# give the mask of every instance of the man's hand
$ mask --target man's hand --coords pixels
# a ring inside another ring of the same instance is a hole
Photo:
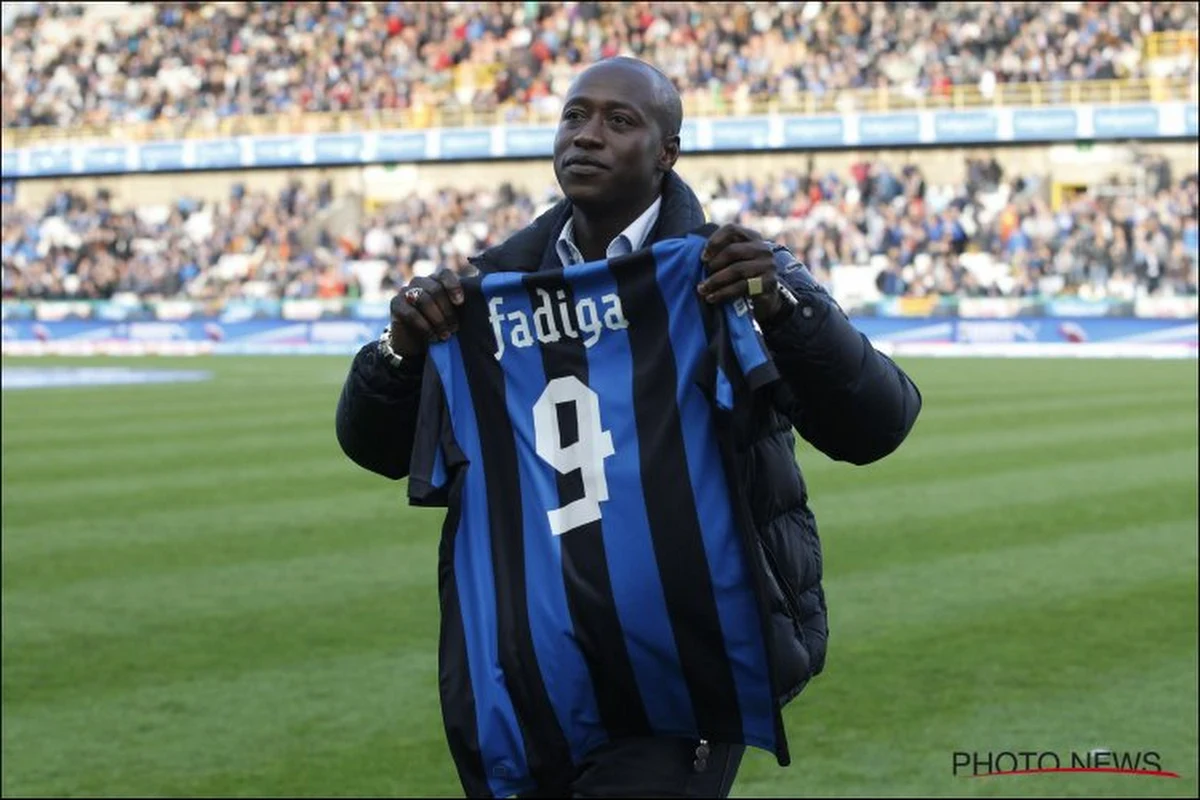
[[[391,344],[394,351],[402,357],[411,358],[423,355],[433,340],[446,341],[458,328],[457,306],[462,304],[464,297],[459,279],[453,270],[444,269],[430,277],[416,277],[392,299],[390,304],[391,324]]]
[[[768,321],[783,308],[776,275],[774,258],[769,244],[755,231],[733,223],[722,226],[712,234],[702,255],[702,261],[709,274],[708,278],[698,286],[698,292],[708,303],[720,303],[740,297],[749,297],[756,319],[761,323]],[[761,285],[761,294],[751,294],[751,281]]]

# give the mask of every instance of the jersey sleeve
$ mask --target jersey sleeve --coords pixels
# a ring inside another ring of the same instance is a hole
[[[745,380],[750,390],[754,391],[778,379],[779,375],[749,304],[745,299],[739,298],[722,306],[729,338],[731,351],[736,364],[718,364],[722,372],[735,368]]]
[[[731,412],[740,400],[778,379],[779,374],[748,304],[744,299],[740,299],[722,304],[708,313],[706,323],[709,339],[707,357],[701,367],[701,387],[718,408]]]
[[[447,507],[454,470],[465,461],[454,439],[448,403],[440,375],[434,360],[431,356],[426,362],[409,471],[408,496],[410,505]]]

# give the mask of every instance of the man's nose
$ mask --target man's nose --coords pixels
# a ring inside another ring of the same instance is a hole
[[[578,147],[596,149],[603,147],[604,143],[602,135],[602,121],[598,118],[589,118],[587,122],[575,132],[573,143]]]

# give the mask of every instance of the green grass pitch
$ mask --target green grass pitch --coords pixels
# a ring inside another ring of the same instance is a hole
[[[332,415],[349,358],[5,360],[5,365],[126,365],[212,370],[208,383],[14,391],[3,394],[3,795],[460,796],[437,704],[435,562],[442,512],[407,508],[402,485],[360,470],[336,445]],[[831,635],[827,670],[786,711],[794,765],[781,770],[765,752],[748,753],[734,796],[933,795],[1197,795],[1197,362],[910,360],[902,362],[925,392],[925,410],[908,442],[892,458],[866,468],[834,463],[802,443],[800,453],[824,543]],[[953,751],[1092,750],[1156,751],[1176,779],[1110,774],[1030,775],[972,779],[951,775]]]

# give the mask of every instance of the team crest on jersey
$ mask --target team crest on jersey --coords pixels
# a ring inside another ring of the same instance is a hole
[[[617,293],[603,294],[598,300],[588,297],[576,299],[572,313],[564,290],[558,290],[553,298],[548,291],[538,288],[536,292],[539,302],[530,315],[519,309],[503,311],[504,298],[497,296],[488,301],[489,320],[495,335],[497,360],[501,359],[508,345],[520,348],[533,346],[536,341],[545,344],[557,342],[564,337],[581,340],[585,347],[591,348],[599,339],[604,330],[621,330],[629,327]]]

